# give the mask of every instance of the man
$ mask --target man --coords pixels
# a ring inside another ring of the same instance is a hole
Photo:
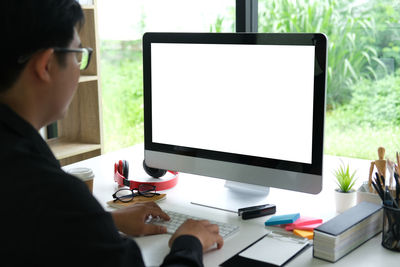
[[[140,251],[133,239],[121,237],[119,231],[131,236],[166,233],[166,228],[145,224],[146,218],[150,215],[169,220],[168,216],[154,203],[141,204],[111,213],[106,212],[90,193],[85,184],[78,179],[64,172],[48,147],[38,133],[40,128],[64,116],[77,87],[80,71],[86,64],[82,57],[87,57],[90,51],[82,48],[78,33],[83,20],[82,10],[76,0],[1,0],[0,5],[0,24],[3,29],[1,45],[2,56],[0,60],[0,155],[1,177],[0,198],[2,203],[1,238],[3,246],[1,253],[2,266],[74,266],[78,265],[97,266],[144,266]],[[218,227],[206,221],[189,220],[182,225],[170,239],[171,251],[163,261],[163,266],[202,266],[202,252],[216,243],[219,249],[223,244],[222,238],[218,233]]]

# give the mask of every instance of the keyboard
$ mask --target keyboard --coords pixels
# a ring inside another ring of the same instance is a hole
[[[195,217],[189,215],[163,209],[164,212],[168,214],[171,219],[169,221],[165,221],[159,218],[152,217],[146,222],[153,224],[163,226],[167,228],[167,233],[174,234],[178,227],[188,219],[199,220],[204,220],[204,218]],[[212,220],[207,220],[211,223],[219,226],[219,233],[223,238],[224,240],[235,233],[239,231],[239,226],[234,225],[220,222]]]

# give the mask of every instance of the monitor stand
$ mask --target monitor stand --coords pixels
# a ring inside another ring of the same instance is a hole
[[[268,204],[267,197],[269,193],[270,188],[268,187],[256,185],[237,182],[229,181],[225,181],[224,185],[214,187],[207,193],[207,197],[203,197],[196,199],[191,202],[193,204],[216,209],[237,213],[238,209],[257,205]]]
[[[263,197],[267,197],[269,194],[270,188],[265,186],[249,184],[231,181],[225,181],[225,185],[224,183],[225,188],[227,188],[231,190],[230,192],[240,194],[245,194],[251,196]]]

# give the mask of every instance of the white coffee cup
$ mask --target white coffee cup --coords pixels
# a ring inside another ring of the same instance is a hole
[[[93,193],[93,183],[95,175],[91,169],[83,167],[76,167],[78,168],[73,168],[67,171],[70,174],[75,176],[85,182],[89,189],[89,191]]]

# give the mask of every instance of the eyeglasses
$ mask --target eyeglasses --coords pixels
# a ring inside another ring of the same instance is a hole
[[[152,185],[144,184],[140,184],[138,188],[131,189],[125,188],[120,189],[113,194],[112,197],[114,198],[113,202],[119,201],[124,202],[128,202],[132,201],[135,196],[152,197],[160,194],[156,192],[156,186]]]
[[[74,49],[66,48],[61,48],[55,47],[57,48],[53,48],[55,52],[65,53],[74,52],[72,53],[77,53],[76,57],[81,70],[86,70],[89,65],[92,53],[93,53],[93,49],[91,48],[78,48]],[[29,55],[22,56],[18,58],[18,64],[22,64],[26,62],[31,58],[33,54],[29,54]]]
[[[80,67],[80,70],[86,70],[89,65],[91,57],[93,50],[92,48],[78,48],[74,49],[66,48],[57,48],[57,47],[53,49],[55,52],[66,53],[72,52],[77,53],[77,60]]]

